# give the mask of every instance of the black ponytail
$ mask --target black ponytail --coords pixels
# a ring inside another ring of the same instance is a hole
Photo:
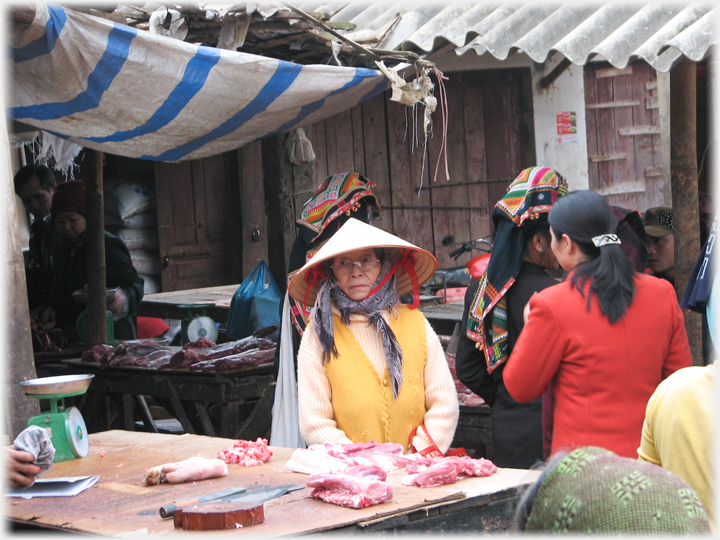
[[[588,297],[588,311],[593,293],[598,297],[602,314],[607,315],[611,324],[621,318],[631,303],[635,294],[634,271],[632,265],[619,244],[607,245],[600,248],[594,245],[591,238],[604,234],[615,234],[615,220],[611,208],[602,196],[597,193],[586,190],[578,190],[558,199],[551,209],[548,218],[555,238],[559,241],[564,233],[573,240],[587,259],[578,265],[572,275],[571,287],[577,288],[583,297],[586,281],[591,280],[591,293]]]

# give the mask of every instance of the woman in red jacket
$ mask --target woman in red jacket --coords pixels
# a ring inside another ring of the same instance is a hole
[[[659,383],[676,370],[692,365],[691,353],[675,291],[667,281],[634,272],[630,262],[621,249],[611,209],[602,196],[592,191],[579,190],[559,199],[550,210],[551,247],[561,265],[569,274],[565,281],[535,294],[526,307],[527,320],[509,359],[503,375],[508,393],[519,402],[527,402],[540,396],[551,382],[555,396],[554,425],[551,453],[583,446],[600,446],[625,457],[636,458],[646,406],[649,398]]]

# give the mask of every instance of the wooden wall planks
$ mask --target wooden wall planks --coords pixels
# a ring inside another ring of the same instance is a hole
[[[658,108],[646,106],[657,101],[657,77],[655,71],[646,63],[638,60],[623,70],[608,69],[609,64],[599,62],[587,64],[584,71],[585,85],[586,117],[589,169],[589,188],[604,194],[610,204],[643,212],[649,207],[663,204],[663,179],[653,172],[661,169],[662,161]],[[606,103],[623,106],[605,107]]]
[[[529,81],[518,68],[454,73],[445,82],[449,107],[447,141],[449,180],[446,175],[444,158],[439,161],[443,123],[439,104],[433,116],[433,127],[425,152],[422,125],[423,105],[412,109],[389,100],[389,91],[344,113],[311,126],[307,131],[317,156],[313,168],[316,186],[329,174],[353,170],[364,174],[377,184],[376,194],[384,210],[375,225],[429,250],[437,256],[440,267],[454,266],[456,262],[447,256],[452,249],[441,246],[440,241],[445,235],[453,234],[458,242],[484,237],[492,233],[491,210],[511,180],[524,168],[529,166],[527,133],[532,133],[532,126],[525,125],[532,104],[523,102],[530,93],[521,86]],[[466,253],[456,264],[463,264],[471,257]],[[302,203],[296,198],[296,210],[299,215]]]

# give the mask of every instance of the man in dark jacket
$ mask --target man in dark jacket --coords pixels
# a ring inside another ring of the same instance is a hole
[[[53,256],[53,278],[50,293],[50,306],[43,315],[41,322],[55,321],[62,329],[69,341],[80,339],[75,329],[78,316],[84,311],[85,306],[76,302],[72,295],[74,291],[82,289],[87,285],[87,253],[85,207],[85,186],[81,180],[62,182],[57,188],[52,200],[53,223],[61,242]],[[136,339],[136,332],[130,315],[135,311],[143,295],[143,281],[136,272],[125,244],[116,236],[105,231],[105,248],[106,284],[108,289],[117,289],[112,302],[106,307],[113,314],[114,328],[114,338],[119,339]]]
[[[29,253],[26,263],[26,278],[29,307],[33,315],[40,316],[49,303],[48,299],[50,284],[52,279],[51,256],[58,243],[57,233],[51,223],[51,201],[56,188],[56,179],[52,171],[46,166],[39,164],[33,164],[22,167],[14,176],[14,188],[16,193],[20,198],[27,212],[32,215],[33,221],[30,226]]]

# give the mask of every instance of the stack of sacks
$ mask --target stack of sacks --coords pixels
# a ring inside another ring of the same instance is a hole
[[[154,189],[151,181],[140,179],[136,180],[119,180],[107,187],[104,194],[105,206],[105,228],[121,238],[129,250],[132,262],[137,272],[144,281],[144,294],[151,294],[161,291],[161,269],[156,205]]]

